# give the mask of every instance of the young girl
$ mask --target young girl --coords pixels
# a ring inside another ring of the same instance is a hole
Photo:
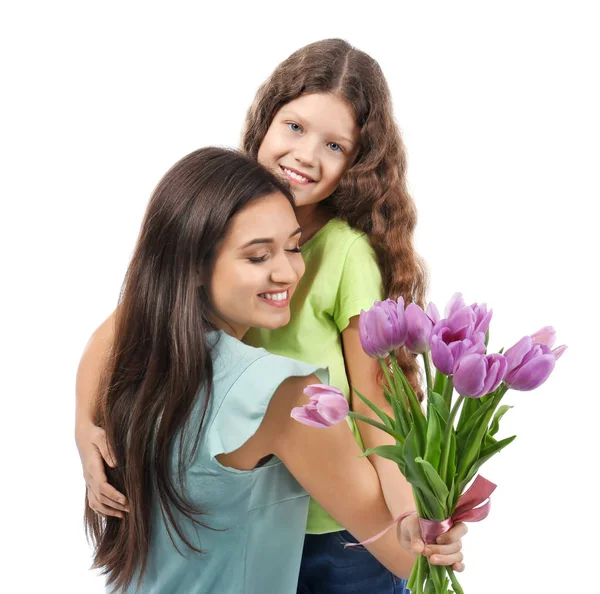
[[[422,303],[424,294],[424,273],[412,244],[417,212],[406,188],[405,154],[398,130],[393,118],[391,99],[384,76],[375,60],[340,39],[320,41],[300,49],[278,66],[270,78],[262,85],[250,110],[243,139],[243,150],[290,183],[297,206],[297,217],[303,229],[301,243],[307,271],[291,304],[293,322],[277,330],[251,330],[244,340],[254,346],[262,346],[270,352],[329,367],[332,384],[343,389],[355,411],[373,416],[360,400],[352,397],[350,385],[387,410],[388,406],[380,390],[378,364],[363,353],[358,336],[358,314],[384,295]],[[369,554],[351,554],[342,546],[352,537],[316,503],[311,502],[298,592],[307,593],[346,591],[375,593],[402,592],[403,585]],[[83,462],[91,507],[106,514],[122,515],[127,509],[124,497],[107,483],[98,451],[110,462],[110,455],[100,430],[93,425],[93,398],[96,382],[112,340],[113,322],[111,318],[97,330],[81,363],[78,390],[77,442]],[[372,461],[380,478],[386,500],[394,517],[414,505],[409,484],[397,473],[394,463],[375,456]],[[365,424],[352,427],[358,442],[369,448],[389,442],[383,433]],[[414,386],[418,387],[418,367],[413,357],[403,349],[396,355]]]
[[[130,512],[126,521],[108,516],[104,521],[88,509],[86,525],[96,545],[95,566],[107,573],[109,589],[123,592],[289,594],[295,593],[308,507],[307,491],[360,539],[378,531],[392,520],[375,472],[344,423],[327,430],[311,428],[291,420],[291,409],[306,402],[304,387],[327,379],[322,369],[242,344],[241,339],[251,325],[274,329],[290,321],[289,301],[305,268],[298,247],[301,231],[294,213],[292,194],[282,182],[247,156],[210,147],[193,152],[175,165],[158,184],[148,207],[126,280],[116,319],[113,344],[96,417],[104,428],[118,463],[110,479],[128,494]],[[420,536],[415,516],[401,521],[400,546],[394,530],[368,548],[397,575],[406,575],[411,567],[410,541]],[[457,543],[432,548],[448,563],[461,562]],[[453,528],[454,538],[465,530],[459,524]],[[351,492],[354,496],[340,499],[338,492]]]

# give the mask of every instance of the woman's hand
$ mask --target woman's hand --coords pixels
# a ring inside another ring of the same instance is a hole
[[[453,570],[459,572],[463,571],[465,566],[463,562],[462,544],[461,540],[468,530],[467,526],[461,522],[454,524],[451,529],[437,538],[436,544],[427,544],[423,541],[419,521],[417,514],[412,514],[401,521],[398,527],[398,537],[402,547],[416,555],[423,554],[428,557],[431,563],[435,565],[451,565]]]
[[[103,459],[109,467],[115,467],[115,457],[106,439],[106,435],[104,430],[94,425],[90,425],[87,429],[77,431],[76,440],[82,464],[84,478],[86,483],[88,503],[91,509],[100,514],[122,518],[125,512],[129,512],[126,497],[108,483],[104,468]]]

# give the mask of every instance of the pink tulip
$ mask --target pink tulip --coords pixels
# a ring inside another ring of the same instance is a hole
[[[303,424],[315,427],[324,428],[330,427],[342,421],[348,416],[349,408],[348,402],[342,392],[333,386],[318,384],[314,384],[307,387],[304,392],[309,398],[309,403],[301,407],[294,407],[291,412],[291,417]]]

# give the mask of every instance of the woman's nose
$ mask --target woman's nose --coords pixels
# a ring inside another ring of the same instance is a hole
[[[271,272],[271,280],[276,283],[293,285],[298,279],[298,272],[292,264],[286,254],[281,254],[280,256],[272,260],[274,265]]]

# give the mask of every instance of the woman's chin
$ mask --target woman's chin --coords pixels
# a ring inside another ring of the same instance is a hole
[[[282,327],[288,324],[291,317],[289,309],[277,315],[271,316],[267,319],[261,319],[256,327],[258,327],[269,330],[274,330]]]

